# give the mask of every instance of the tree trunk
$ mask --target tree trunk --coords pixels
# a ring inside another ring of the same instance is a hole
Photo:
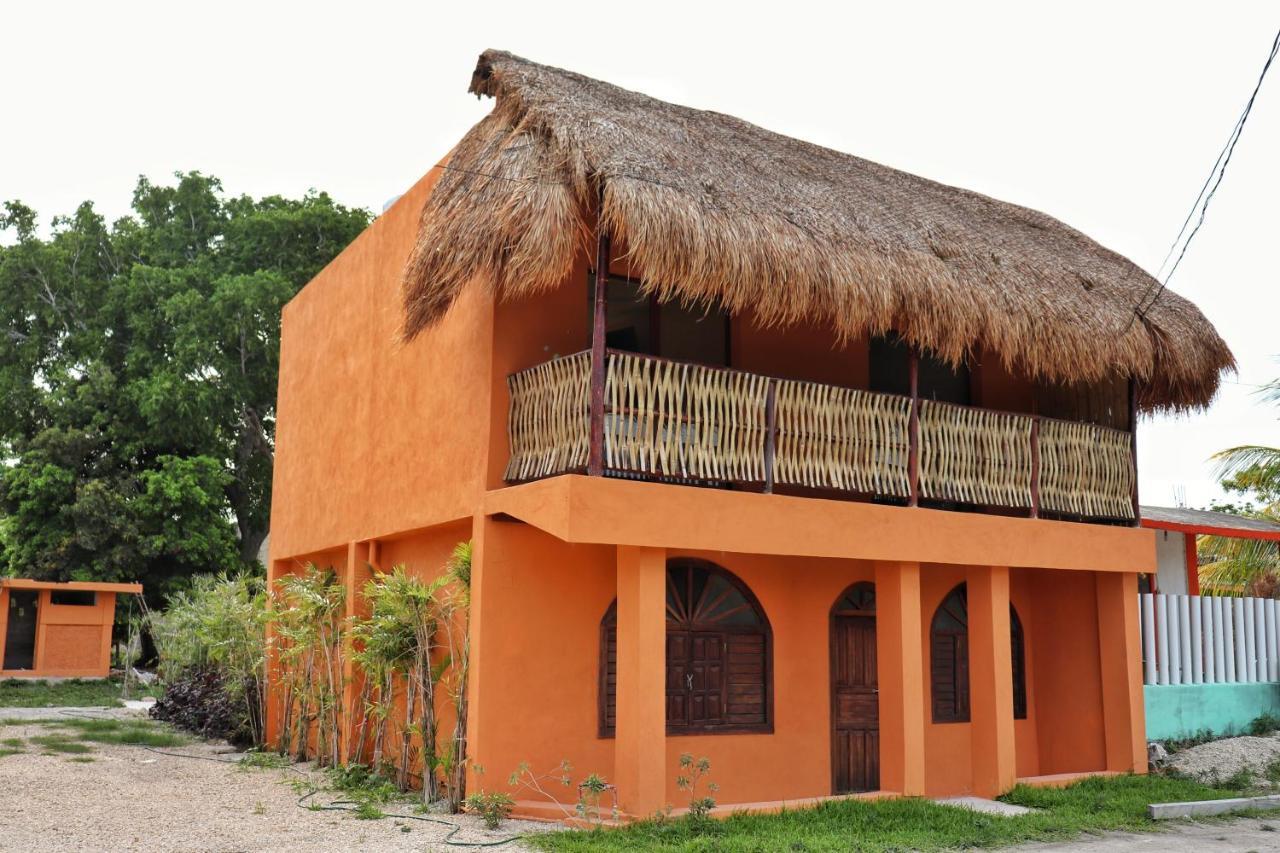
[[[260,495],[250,482],[253,458],[260,455],[266,462],[268,472],[273,462],[274,450],[262,424],[261,419],[253,408],[247,406],[241,413],[241,424],[235,447],[233,470],[234,479],[227,489],[227,497],[234,513],[240,538],[240,557],[247,562],[257,561],[259,551],[269,529],[263,510],[270,502],[270,483],[266,483],[265,494]],[[255,522],[255,516],[263,520]]]

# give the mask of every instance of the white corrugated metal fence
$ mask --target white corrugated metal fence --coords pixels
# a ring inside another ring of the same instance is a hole
[[[1277,624],[1280,619],[1280,602],[1274,599],[1168,594],[1140,594],[1144,684],[1248,683],[1280,681],[1280,649],[1278,645]]]

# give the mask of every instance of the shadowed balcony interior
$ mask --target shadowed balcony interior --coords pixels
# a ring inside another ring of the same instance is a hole
[[[766,492],[777,491],[968,509],[977,507],[1081,519],[1128,521],[1136,519],[1131,432],[1111,425],[1131,421],[1127,387],[1103,387],[1068,396],[1050,386],[1037,393],[1033,408],[1081,411],[1076,420],[969,406],[974,378],[968,366],[956,368],[911,348],[894,335],[874,337],[868,343],[870,390],[730,369],[730,321],[726,312],[659,302],[629,278],[609,277],[604,316],[605,357],[599,423],[593,427],[591,350],[555,358],[509,376],[509,461],[504,477],[512,483],[589,470],[593,442],[598,446],[604,475]]]

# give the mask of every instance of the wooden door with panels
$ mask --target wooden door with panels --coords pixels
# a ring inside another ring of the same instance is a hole
[[[878,693],[875,594],[873,584],[863,582],[850,587],[840,598],[832,609],[830,622],[832,787],[835,794],[879,790],[879,697]]]

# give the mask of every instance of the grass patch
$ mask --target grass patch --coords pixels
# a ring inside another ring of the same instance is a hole
[[[10,748],[20,748],[23,746],[24,742],[22,738],[14,737],[11,737],[0,740],[0,745]]]
[[[6,757],[19,754],[23,754],[25,750],[21,748],[9,747],[0,747],[0,758]]]
[[[1111,830],[1154,831],[1158,826],[1145,815],[1149,803],[1224,798],[1242,793],[1225,787],[1212,787],[1188,780],[1154,775],[1087,779],[1063,789],[1036,788],[1019,785],[1002,800],[1042,810],[1036,813],[1009,818],[980,814],[915,798],[879,801],[832,801],[810,809],[789,811],[774,815],[735,815],[723,821],[653,820],[610,831],[566,831],[529,836],[523,840],[535,848],[554,851],[716,850],[721,851],[789,850],[930,851],[959,848],[990,847],[1026,842],[1064,840],[1082,833]]]
[[[79,756],[74,756],[68,759],[69,762],[76,763],[92,763],[96,760],[92,756],[84,755],[77,755]]]
[[[62,734],[50,734],[31,737],[31,742],[43,748],[47,753],[84,754],[92,751],[91,746]]]
[[[156,747],[171,747],[188,743],[190,739],[165,726],[145,719],[115,719],[61,716],[54,718],[0,720],[0,725],[19,726],[36,726],[50,730],[48,734],[33,737],[29,740],[51,752],[72,753],[91,752],[90,744],[138,745]],[[11,738],[7,740],[21,742],[21,738]]]
[[[89,707],[96,706],[117,707],[121,705],[121,685],[118,680],[100,679],[72,679],[56,682],[34,679],[11,679],[0,680],[0,707]]]
[[[156,723],[139,719],[92,719],[77,717],[68,717],[53,721],[56,726],[74,733],[74,737],[82,741],[107,744],[128,745],[140,745],[156,747],[170,747],[188,743],[188,738]]]

